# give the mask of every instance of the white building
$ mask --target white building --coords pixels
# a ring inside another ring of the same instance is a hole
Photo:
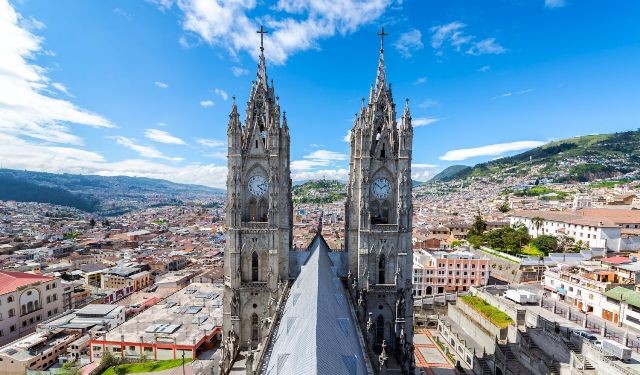
[[[4,272],[0,273],[0,345],[6,344],[34,331],[38,324],[64,311],[63,302],[63,287],[60,279],[52,277],[19,272]]]
[[[640,212],[626,209],[600,209],[591,208],[574,211],[516,211],[510,217],[510,224],[515,225],[521,223],[527,227],[530,235],[535,237],[539,235],[568,236],[576,241],[581,241],[588,244],[590,248],[605,248],[609,251],[633,251],[640,250],[640,236],[634,233],[635,229],[640,229]],[[536,225],[538,218],[542,220],[539,226]]]

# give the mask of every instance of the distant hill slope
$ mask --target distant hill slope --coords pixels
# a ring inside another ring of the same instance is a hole
[[[73,207],[89,212],[95,212],[105,215],[113,215],[126,212],[135,209],[157,205],[172,204],[177,204],[185,200],[194,199],[206,200],[210,197],[222,194],[224,190],[195,185],[179,184],[163,180],[146,178],[121,176],[105,176],[49,173],[6,169],[0,169],[0,200],[30,201],[55,204]]]
[[[549,178],[559,182],[584,182],[598,179],[637,175],[640,168],[640,130],[615,133],[583,136],[556,141],[510,157],[506,157],[464,168],[456,168],[450,167],[441,172],[446,174],[446,178],[436,179],[437,175],[431,181],[442,181],[462,179],[469,177],[483,177],[490,176],[498,178],[512,176],[539,178]]]
[[[428,181],[430,182],[443,181],[447,181],[454,178],[458,178],[471,171],[472,167],[467,166],[463,165],[454,165],[446,168],[437,174]]]
[[[340,181],[334,180],[318,180],[316,181],[307,181],[293,187],[292,196],[294,203],[329,203],[341,200],[346,197],[346,184]]]

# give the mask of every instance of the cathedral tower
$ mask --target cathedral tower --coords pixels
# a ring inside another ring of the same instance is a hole
[[[252,84],[243,125],[234,99],[228,125],[228,163],[226,217],[227,235],[224,259],[224,311],[223,326],[225,340],[234,341],[229,349],[234,355],[238,347],[246,347],[249,341],[254,348],[266,333],[266,328],[275,311],[282,284],[288,281],[288,259],[292,238],[292,211],[290,165],[290,137],[285,113],[281,114],[279,104],[272,81],[268,82],[263,45],[261,41],[257,78]],[[265,32],[261,28],[261,38]]]
[[[411,117],[407,101],[399,125],[396,119],[396,107],[392,97],[391,85],[387,83],[384,59],[384,28],[380,34],[382,40],[375,83],[371,88],[368,101],[363,98],[361,110],[356,115],[350,137],[350,171],[346,205],[346,221],[345,234],[346,248],[349,254],[349,270],[358,301],[359,318],[366,321],[368,342],[376,353],[381,353],[384,345],[386,355],[392,356],[406,374],[413,362],[412,343],[413,339],[412,324],[413,309],[412,298],[412,191],[411,168],[413,130],[411,124]]]

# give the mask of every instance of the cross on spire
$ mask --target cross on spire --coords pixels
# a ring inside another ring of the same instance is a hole
[[[381,52],[384,48],[384,37],[390,34],[386,33],[385,34],[384,27],[382,27],[381,30],[377,35],[380,36],[381,40]]]
[[[260,50],[263,51],[264,51],[263,40],[264,42],[264,34],[270,33],[268,31],[264,30],[264,28],[261,24],[260,29],[261,30],[255,31],[260,34]]]

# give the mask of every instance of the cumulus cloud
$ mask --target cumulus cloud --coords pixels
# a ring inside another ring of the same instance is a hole
[[[342,139],[344,142],[350,142],[351,140],[351,131],[350,129],[347,133]]]
[[[439,165],[429,164],[417,164],[412,164],[411,168],[412,172],[412,179],[416,181],[426,181],[430,179],[435,173]]]
[[[289,56],[297,52],[317,47],[317,41],[338,34],[344,35],[355,31],[364,25],[378,19],[392,2],[391,0],[349,0],[335,1],[295,0],[280,0],[274,5],[253,1],[222,0],[218,1],[202,0],[182,0],[174,2],[167,0],[154,0],[163,11],[175,5],[183,14],[182,26],[184,30],[197,36],[207,43],[225,48],[234,56],[243,50],[257,59],[259,51],[260,36],[255,32],[263,22],[270,32],[265,38],[265,55],[269,61],[282,65]],[[269,12],[270,16],[259,18],[255,15],[264,12]]]
[[[168,84],[160,81],[155,81],[154,83],[158,88],[165,89],[169,87]]]
[[[422,49],[424,46],[422,42],[422,35],[419,29],[413,29],[413,30],[400,34],[399,39],[393,45],[403,58],[409,58],[412,56],[412,52]],[[424,79],[426,80],[426,76]]]
[[[545,7],[550,8],[558,8],[563,7],[566,5],[566,1],[564,0],[545,0]]]
[[[142,145],[138,143],[133,139],[122,136],[118,136],[114,138],[118,144],[132,150],[136,152],[141,156],[146,158],[159,159],[170,160],[168,161],[178,162],[183,160],[183,158],[177,157],[169,157],[165,155],[161,152],[153,147],[149,146]]]
[[[228,95],[224,90],[217,88],[215,88],[214,91],[215,94],[218,95],[225,101],[228,99]]]
[[[116,176],[120,175],[138,177],[158,178],[180,183],[199,184],[212,187],[222,188],[226,186],[227,166],[212,164],[192,164],[180,166],[168,165],[150,160],[138,159],[128,159],[115,162],[107,162],[103,156],[95,152],[83,150],[76,147],[63,147],[38,144],[16,137],[0,133],[0,158],[4,167],[9,168],[58,173],[92,174],[107,176]]]
[[[525,150],[541,146],[546,143],[541,141],[517,141],[515,142],[494,144],[473,148],[450,150],[438,158],[442,160],[453,161],[458,161],[481,156],[499,156],[508,152]]]
[[[43,39],[30,31],[42,29],[45,24],[32,18],[26,18],[17,13],[6,0],[0,0],[0,50],[2,54],[0,61],[0,134],[37,139],[55,143],[82,144],[83,140],[70,128],[70,123],[100,128],[112,128],[114,124],[104,117],[77,106],[70,101],[48,96],[52,89],[66,93],[66,88],[60,83],[52,83],[47,74],[47,70],[35,62],[36,58],[39,54],[48,52],[42,50]]]
[[[204,100],[200,101],[200,106],[202,106],[204,108],[209,108],[215,105],[215,103],[213,101],[209,100]]]
[[[167,144],[171,144],[186,145],[186,143],[182,139],[172,135],[166,131],[161,130],[157,129],[145,129],[145,137],[151,140],[161,143]]]
[[[315,168],[335,166],[335,162],[347,160],[347,155],[342,153],[325,150],[315,150],[309,154],[305,155],[302,160],[295,160],[291,162],[291,170],[296,172],[303,171],[309,171]]]
[[[445,47],[449,47],[458,52],[463,52],[470,55],[499,54],[505,53],[507,49],[500,45],[495,38],[486,38],[478,41],[476,36],[465,32],[466,25],[458,20],[450,23],[441,25],[434,26],[430,30],[432,34],[430,44],[436,51],[436,55],[443,55]]]

